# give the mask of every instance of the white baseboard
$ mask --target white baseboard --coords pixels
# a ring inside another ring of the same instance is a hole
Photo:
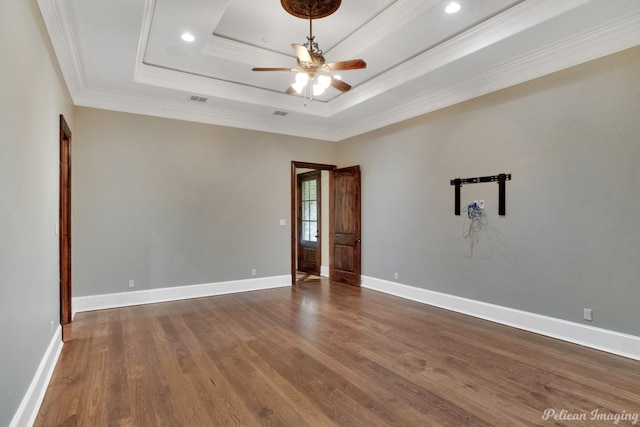
[[[368,288],[411,300],[465,314],[532,332],[589,347],[640,361],[640,337],[617,332],[533,313],[437,292],[370,277],[362,276],[362,287]]]
[[[59,356],[63,346],[62,337],[62,329],[59,325],[52,337],[52,338],[43,358],[40,363],[33,379],[18,409],[15,414],[9,427],[17,427],[32,426],[35,421],[37,416]]]
[[[203,284],[172,287],[90,296],[72,298],[72,309],[73,313],[96,310],[129,306],[211,296],[291,286],[291,275],[269,277]]]
[[[321,266],[320,271],[320,275],[324,277],[329,277],[329,266]]]

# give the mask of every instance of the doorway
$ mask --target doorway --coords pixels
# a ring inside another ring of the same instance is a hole
[[[312,273],[314,281],[319,281],[320,277],[316,276],[318,248],[326,255],[321,255],[320,276],[329,276],[329,279],[356,286],[360,286],[360,255],[361,251],[360,238],[360,166],[338,169],[333,165],[292,161],[291,169],[291,284],[309,281]],[[325,220],[325,225],[313,223],[311,213],[305,216],[310,220],[305,223],[303,209],[315,201],[309,194],[305,195],[303,185],[306,179],[316,180],[319,173],[323,182],[320,187],[329,190],[324,197],[320,197],[318,205],[329,207],[325,215],[318,215]],[[321,233],[312,234],[316,226]],[[317,235],[319,240],[316,245],[313,238]]]
[[[298,176],[307,173],[316,173],[320,174],[320,181],[323,181],[322,176],[337,167],[334,165],[292,161],[291,164],[291,256],[291,283],[295,285],[298,280],[298,259],[300,236],[298,222],[299,205]],[[301,270],[300,280],[308,280],[311,274]],[[320,245],[322,249],[322,234],[319,235]],[[320,265],[320,270],[319,274],[322,274],[322,265]],[[322,262],[321,248],[319,255]],[[322,198],[320,193],[320,199],[322,204]],[[321,224],[319,229],[323,230]],[[325,200],[324,205],[328,206]],[[313,277],[317,277],[314,272]]]
[[[317,170],[297,174],[297,220],[296,224],[297,246],[297,272],[311,275],[320,276],[322,256],[323,230],[322,221],[323,217],[322,212],[322,171]]]
[[[60,115],[59,145],[60,149],[59,176],[59,240],[60,310],[60,323],[62,327],[62,336],[63,342],[67,337],[66,331],[71,322],[72,312],[71,301],[72,297],[71,292],[71,132],[67,123],[63,115]]]

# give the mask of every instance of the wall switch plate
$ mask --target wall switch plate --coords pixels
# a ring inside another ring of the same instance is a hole
[[[280,223],[279,221],[280,226],[286,226],[286,219],[280,219]]]
[[[584,308],[584,320],[592,321],[593,319],[593,313],[592,309],[588,308]]]

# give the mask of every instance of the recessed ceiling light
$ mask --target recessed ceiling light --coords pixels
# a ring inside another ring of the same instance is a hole
[[[461,6],[459,3],[455,2],[451,2],[446,6],[445,11],[446,13],[451,14],[458,12],[461,8]]]
[[[195,37],[191,34],[187,32],[186,32],[181,35],[181,39],[187,42],[191,42],[195,41]]]

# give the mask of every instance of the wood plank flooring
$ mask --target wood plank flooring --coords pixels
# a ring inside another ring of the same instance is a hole
[[[69,332],[73,338],[65,344],[34,426],[356,426],[524,426],[528,425],[591,426],[640,425],[640,362],[586,348],[372,291],[328,282],[324,280],[298,283],[295,287],[83,313],[77,314]]]

